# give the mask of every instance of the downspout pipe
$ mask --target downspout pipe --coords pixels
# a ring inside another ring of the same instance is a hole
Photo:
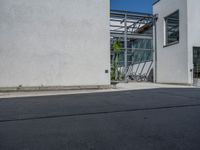
[[[154,32],[153,34],[154,48],[154,83],[157,83],[157,26],[158,14],[155,14],[153,17]]]

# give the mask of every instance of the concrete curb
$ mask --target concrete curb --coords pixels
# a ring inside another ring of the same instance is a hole
[[[9,88],[9,92],[7,88],[6,87],[7,93],[6,91],[0,92],[0,99],[5,98],[5,99],[10,98],[14,98],[21,97],[19,98],[26,97],[32,97],[45,96],[64,95],[84,94],[96,93],[113,92],[126,91],[141,90],[145,90],[163,88],[194,88],[196,87],[188,86],[182,86],[162,84],[146,83],[119,83],[118,85],[90,86],[86,86],[66,87],[43,87],[41,88],[37,87],[36,89],[32,87],[32,88],[29,87],[24,89],[22,88],[16,90],[16,88],[13,88],[15,89],[11,91]]]
[[[115,89],[116,87],[116,85],[89,85],[87,86],[41,86],[25,87],[21,86],[17,87],[0,87],[0,93],[11,92],[28,92],[45,91],[58,91],[75,90],[92,90],[109,89]]]

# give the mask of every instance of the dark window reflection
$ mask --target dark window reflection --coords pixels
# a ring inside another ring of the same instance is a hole
[[[174,43],[179,41],[179,11],[176,11],[176,12],[172,14],[165,18],[166,24],[166,43],[167,45],[170,44]]]

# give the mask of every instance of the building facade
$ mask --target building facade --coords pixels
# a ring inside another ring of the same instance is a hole
[[[0,0],[0,88],[18,87],[69,86],[83,86],[110,85],[110,45],[109,22],[110,5],[108,0],[100,0],[96,1],[92,0],[74,0],[72,1],[66,0]]]
[[[155,73],[156,81],[160,83],[168,83],[189,84],[189,85],[193,84],[197,84],[200,77],[200,27],[199,25],[200,21],[199,17],[200,13],[199,4],[200,4],[199,0],[156,0],[153,6],[153,14],[157,16],[157,20],[154,29],[155,37],[156,41],[154,41],[156,50],[155,57]]]

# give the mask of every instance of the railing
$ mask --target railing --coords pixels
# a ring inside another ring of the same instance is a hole
[[[128,64],[127,69],[125,68],[124,61],[119,59],[119,61],[117,64],[118,76],[119,76],[118,80],[125,80],[125,78],[129,81],[135,81],[140,82],[149,81],[153,81],[153,74],[152,70],[153,66],[153,52],[154,51],[150,50],[137,49],[132,52],[132,55],[130,52],[128,56],[132,56],[128,58]],[[121,54],[122,57],[119,58],[123,58],[124,54],[122,52]],[[112,63],[114,61],[113,59]],[[141,55],[138,55],[139,54]]]

